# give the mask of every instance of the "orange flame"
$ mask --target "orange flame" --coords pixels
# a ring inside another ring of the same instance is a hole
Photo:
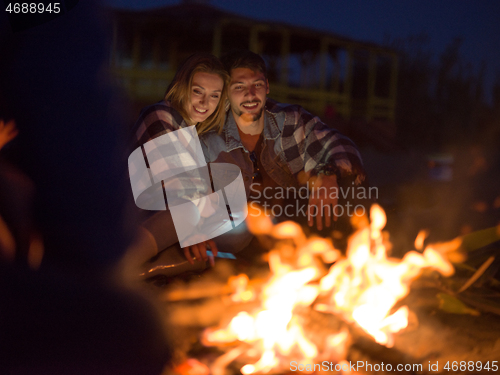
[[[337,250],[328,239],[312,238],[306,239],[300,227],[292,223],[282,223],[267,231],[279,239],[293,239],[296,247],[279,243],[269,254],[269,265],[273,275],[260,294],[262,307],[251,313],[240,311],[225,328],[205,331],[205,341],[214,343],[241,341],[250,344],[261,356],[256,363],[245,365],[241,370],[242,374],[263,373],[286,365],[286,357],[292,355],[294,359],[303,363],[311,363],[319,358],[331,357],[332,347],[340,354],[344,349],[349,335],[346,331],[328,337],[322,347],[323,352],[306,336],[295,313],[297,307],[312,306],[318,311],[336,314],[348,322],[356,323],[379,343],[391,347],[394,343],[394,334],[407,326],[409,310],[406,305],[393,312],[394,305],[408,294],[411,281],[418,277],[424,268],[432,268],[447,277],[454,273],[453,267],[440,251],[428,246],[422,253],[410,251],[400,260],[388,258],[382,232],[386,222],[386,215],[380,206],[373,205],[370,212],[371,224],[359,230],[350,238],[346,258]],[[243,278],[239,283],[234,300],[242,300],[248,280]],[[334,263],[327,272],[323,265]],[[259,222],[253,222],[254,227],[262,228]],[[314,304],[320,295],[323,302]],[[423,242],[424,235],[420,235],[419,244]]]
[[[425,239],[428,237],[429,233],[427,230],[421,230],[418,234],[415,240],[414,245],[416,250],[422,250],[423,248]]]

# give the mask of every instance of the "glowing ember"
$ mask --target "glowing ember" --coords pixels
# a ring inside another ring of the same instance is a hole
[[[323,313],[332,313],[351,323],[356,323],[379,343],[391,347],[394,342],[394,334],[407,326],[409,310],[406,305],[393,312],[394,305],[409,293],[409,283],[419,276],[424,268],[431,268],[448,277],[455,271],[450,263],[442,254],[456,248],[456,243],[434,248],[428,246],[423,252],[409,251],[402,260],[392,259],[387,256],[387,246],[384,242],[382,231],[386,223],[385,212],[375,204],[370,211],[371,223],[358,231],[350,238],[346,257],[333,247],[331,240],[315,238],[306,239],[300,227],[292,223],[283,223],[266,231],[278,239],[293,240],[294,246],[287,241],[280,241],[269,254],[269,261],[272,277],[260,293],[261,307],[254,312],[241,312],[233,318],[226,328],[205,331],[205,342],[216,343],[241,341],[247,343],[260,358],[257,362],[245,365],[241,370],[242,374],[265,373],[273,369],[286,368],[291,357],[301,363],[311,363],[323,358],[342,360],[349,337],[346,331],[327,337],[320,350],[306,335],[296,313],[298,308],[311,307]],[[256,293],[247,288],[248,279],[241,275],[231,281],[237,292],[231,297],[235,301],[248,301]],[[422,233],[416,243],[416,248],[422,248],[426,234]],[[262,231],[263,225],[256,220],[252,225]],[[334,263],[329,270],[324,265]]]
[[[414,247],[415,245],[415,249],[419,250],[423,249],[425,238],[427,238],[429,234],[430,233],[426,230],[421,230],[418,234],[415,240]]]
[[[241,275],[231,277],[228,282],[232,290],[236,291],[231,297],[232,302],[244,302],[251,301],[254,297],[254,292],[248,288],[248,284],[249,280],[248,276],[244,274],[239,274]]]
[[[208,367],[197,360],[192,358],[190,358],[178,366],[174,369],[174,373],[182,375],[209,375],[210,371]]]

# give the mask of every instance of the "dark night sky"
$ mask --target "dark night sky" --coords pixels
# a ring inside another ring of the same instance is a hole
[[[210,0],[210,4],[228,11],[257,19],[279,21],[319,29],[362,40],[382,43],[386,35],[393,37],[404,37],[424,32],[430,36],[430,49],[437,56],[458,35],[464,39],[461,51],[464,60],[473,64],[476,70],[483,59],[487,63],[486,86],[487,91],[500,70],[500,1],[496,0],[345,0],[331,0]],[[183,0],[105,0],[109,4],[119,7],[139,9],[151,8],[180,3]]]

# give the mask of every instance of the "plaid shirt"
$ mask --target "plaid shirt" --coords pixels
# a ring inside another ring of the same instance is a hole
[[[266,100],[266,111],[275,118],[281,119],[278,123],[281,133],[281,145],[287,164],[294,175],[302,171],[309,172],[314,175],[325,165],[331,165],[336,167],[342,175],[356,175],[356,183],[360,183],[366,178],[361,157],[354,143],[339,132],[323,123],[318,117],[314,116],[298,105],[291,105],[277,102],[271,99]]]
[[[134,149],[141,146],[145,143],[152,139],[160,136],[169,132],[177,130],[188,126],[180,114],[170,106],[170,103],[165,101],[161,101],[142,109],[140,115],[133,128],[133,138],[132,143]]]
[[[187,199],[197,199],[211,192],[211,188],[207,183],[206,177],[199,172],[193,171],[193,166],[200,165],[200,161],[193,150],[185,148],[181,142],[172,142],[166,147],[156,146],[154,153],[150,153],[146,159],[146,166],[152,170],[155,170],[155,163],[162,164],[166,164],[171,174],[176,174],[176,171],[180,172],[191,171],[182,176],[170,178],[164,181],[165,188],[169,193],[169,197],[174,195],[178,198]],[[178,112],[170,106],[170,102],[161,101],[143,109],[133,128],[132,150],[135,150],[150,141],[163,135],[189,126]]]
[[[327,126],[317,117],[312,115],[300,106],[280,103],[268,98],[266,102],[263,136],[265,142],[269,142],[275,156],[262,163],[271,165],[263,165],[274,180],[283,187],[290,186],[291,181],[280,171],[287,168],[295,185],[298,183],[298,174],[303,171],[308,173],[312,176],[329,166],[338,171],[343,176],[349,176],[360,185],[365,179],[365,173],[360,155],[354,143],[336,130]],[[235,154],[235,150],[243,148],[233,115],[229,111],[222,133],[209,132],[201,136],[202,144],[208,162],[219,161],[232,162],[238,164],[243,171],[245,181],[249,182],[253,169],[250,159]]]

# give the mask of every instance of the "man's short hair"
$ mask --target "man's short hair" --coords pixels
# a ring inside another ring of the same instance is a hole
[[[257,54],[248,50],[234,50],[225,54],[221,57],[221,61],[229,74],[231,74],[232,69],[241,68],[246,68],[263,73],[267,80],[267,70],[265,62],[260,55]]]

